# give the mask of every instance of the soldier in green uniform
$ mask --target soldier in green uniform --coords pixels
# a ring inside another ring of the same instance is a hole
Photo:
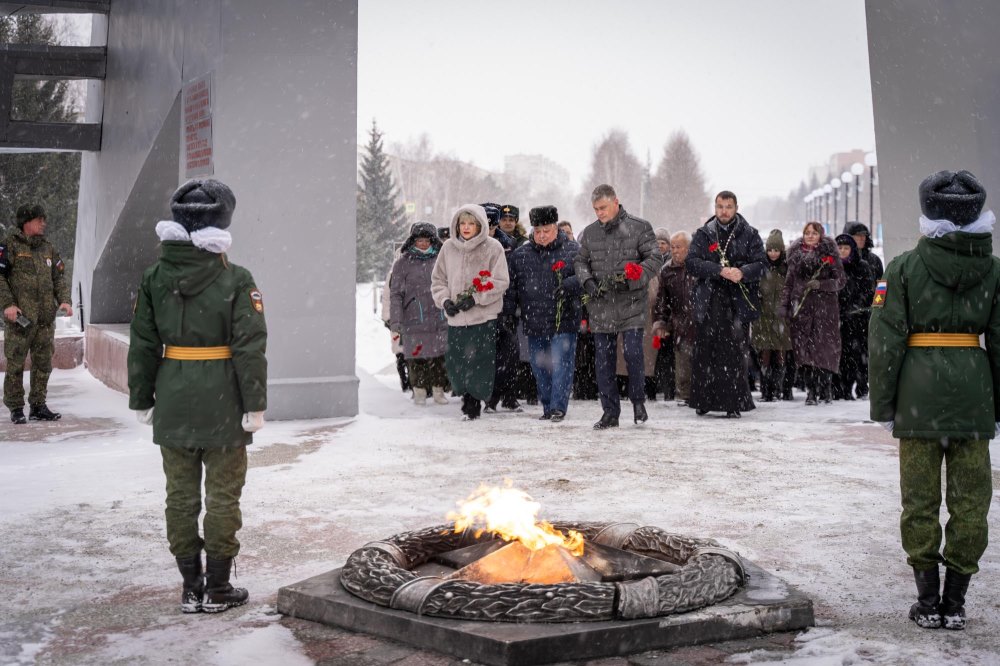
[[[48,381],[51,374],[56,313],[61,310],[68,316],[72,315],[69,288],[64,274],[65,266],[52,244],[45,238],[46,214],[41,205],[21,205],[16,212],[16,229],[0,242],[0,306],[4,320],[4,347],[7,366],[3,394],[4,404],[10,409],[11,421],[16,424],[25,424],[23,375],[26,357],[31,353],[32,367],[30,375],[29,416],[31,420],[55,421],[62,415],[51,411],[46,403]]]
[[[236,200],[229,187],[216,180],[191,180],[180,187],[171,199],[172,221],[159,221],[155,230],[162,243],[160,260],[143,273],[132,322],[128,360],[130,404],[141,422],[153,425],[153,442],[160,446],[166,480],[166,522],[168,543],[183,578],[182,612],[219,612],[247,602],[248,592],[229,583],[233,560],[241,546],[235,535],[242,525],[240,499],[247,472],[246,446],[252,442],[252,432],[261,429],[266,402],[266,330],[262,297],[250,272],[229,262],[225,254],[231,243],[229,228]],[[201,487],[203,472],[205,486],[203,536],[199,532],[198,520],[202,507]],[[204,578],[201,557],[202,549],[206,555]]]
[[[915,248],[894,258],[877,284],[870,323],[870,415],[900,439],[901,535],[908,564],[913,568],[918,597],[908,616],[923,628],[965,629],[965,594],[988,542],[987,516],[992,494],[989,440],[995,436],[1000,409],[1000,259],[992,255],[993,212],[981,213],[987,194],[976,178],[968,172],[941,171],[926,178],[919,187],[922,237]],[[945,499],[949,517],[944,529],[944,549],[939,514],[942,497],[941,465],[946,464]],[[947,568],[942,591],[939,576],[939,562]],[[985,350],[980,344],[980,335],[985,336]]]

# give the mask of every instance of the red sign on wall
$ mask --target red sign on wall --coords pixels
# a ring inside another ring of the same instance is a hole
[[[185,85],[182,94],[182,143],[184,150],[185,177],[189,178],[214,174],[212,123],[212,101],[213,94],[212,75],[208,74]]]

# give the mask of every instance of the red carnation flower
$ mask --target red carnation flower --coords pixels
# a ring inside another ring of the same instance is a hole
[[[561,270],[565,268],[566,264],[564,261],[560,260],[554,263],[552,267],[552,271],[557,271]]]
[[[479,272],[479,276],[484,277],[491,277],[491,272],[487,270],[483,270]]]
[[[494,284],[491,282],[490,282],[485,285],[485,291],[489,291],[494,289]]]
[[[826,264],[831,265],[833,265],[835,259],[831,256],[824,256],[821,261]]]
[[[652,339],[652,345],[653,349],[657,349],[657,350],[661,348],[661,337],[659,336],[653,336]]]
[[[708,247],[708,251],[710,252],[714,252],[718,250],[719,246],[718,242],[714,242]]]
[[[416,357],[417,355],[418,357],[422,349],[422,344],[417,344],[412,353],[412,356]]]
[[[478,289],[480,289],[482,284],[481,280],[477,277],[472,280],[472,284]]]
[[[625,277],[629,280],[635,281],[641,278],[643,271],[641,265],[630,262],[625,264]]]

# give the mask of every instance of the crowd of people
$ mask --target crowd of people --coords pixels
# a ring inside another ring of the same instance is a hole
[[[795,385],[805,391],[806,406],[868,396],[867,324],[876,285],[884,270],[865,224],[849,223],[843,234],[830,238],[818,222],[809,222],[787,248],[781,230],[772,230],[765,241],[738,211],[737,195],[727,190],[717,194],[714,214],[694,234],[657,228],[627,212],[610,185],[600,185],[591,196],[596,218],[577,238],[553,205],[529,210],[530,231],[523,227],[518,206],[487,203],[459,207],[447,228],[421,222],[414,224],[389,274],[383,300],[383,318],[391,332],[403,391],[411,390],[415,404],[448,404],[447,394],[461,396],[464,419],[499,410],[522,412],[521,400],[542,406],[541,420],[563,421],[572,399],[600,399],[603,414],[595,429],[617,427],[623,397],[628,397],[636,424],[647,421],[646,401],[661,398],[694,408],[699,416],[718,411],[734,419],[754,408],[753,389],[762,401],[792,400]]]

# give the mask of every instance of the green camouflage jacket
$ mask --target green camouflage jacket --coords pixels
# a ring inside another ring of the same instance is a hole
[[[870,417],[877,422],[894,421],[893,437],[918,438],[993,439],[996,422],[1000,417],[1000,258],[992,256],[992,234],[984,233],[969,234],[956,232],[935,239],[921,238],[915,249],[901,254],[890,263],[877,287],[871,315],[869,337]],[[968,333],[985,336],[985,347],[907,347],[908,335],[916,333]]]
[[[15,304],[29,320],[46,326],[53,323],[60,303],[70,303],[70,287],[64,276],[65,266],[54,246],[42,236],[27,237],[18,229],[11,232],[5,240],[0,240],[0,311]]]
[[[132,322],[128,358],[130,409],[139,410],[153,407],[153,442],[172,448],[219,448],[246,445],[252,441],[252,435],[242,430],[242,414],[266,410],[266,330],[262,299],[250,271],[229,263],[225,256],[195,248],[190,241],[164,241],[159,261],[143,273]],[[163,345],[186,347],[230,346],[233,358],[218,360],[177,360],[163,358]]]

